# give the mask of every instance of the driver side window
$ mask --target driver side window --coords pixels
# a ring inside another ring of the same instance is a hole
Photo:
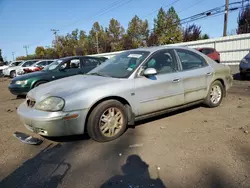
[[[178,65],[173,51],[171,50],[163,50],[159,52],[158,52],[152,56],[149,60],[145,65],[145,66],[144,70],[148,68],[152,68],[156,69],[158,75],[159,74],[163,74],[176,72],[178,69]]]
[[[80,66],[80,59],[78,58],[74,58],[76,59],[71,59],[63,63],[61,67],[63,69],[73,69],[81,67]]]

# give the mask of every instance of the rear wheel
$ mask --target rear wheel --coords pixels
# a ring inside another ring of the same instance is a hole
[[[15,78],[16,76],[16,70],[15,72],[14,70],[10,72],[10,76],[11,78]]]
[[[208,94],[204,102],[207,106],[211,108],[219,106],[222,101],[222,99],[224,95],[224,88],[221,82],[219,81],[215,81],[215,83],[214,81],[210,87],[209,93]]]
[[[104,142],[113,140],[117,138],[123,134],[126,129],[127,123],[127,116],[126,111],[124,105],[119,102],[120,101],[112,100],[107,100],[97,105],[93,110],[90,115],[88,119],[87,126],[87,130],[90,137],[95,140],[99,142]]]
[[[47,81],[39,81],[35,83],[34,88],[39,86],[39,85],[47,83]]]

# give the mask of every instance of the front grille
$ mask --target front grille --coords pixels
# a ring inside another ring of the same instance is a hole
[[[27,98],[26,101],[27,106],[32,108],[32,106],[33,108],[36,102],[34,99]]]

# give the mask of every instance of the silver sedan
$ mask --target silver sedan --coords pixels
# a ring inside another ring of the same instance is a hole
[[[232,84],[232,78],[230,69],[228,66],[217,63],[201,53],[189,48],[177,47],[153,47],[126,51],[112,58],[85,75],[78,75],[62,79],[45,84],[31,90],[27,95],[26,101],[20,105],[17,112],[26,127],[30,130],[44,136],[61,136],[78,134],[82,134],[86,131],[94,140],[101,142],[109,141],[115,139],[123,134],[128,125],[132,125],[135,121],[171,111],[175,109],[184,107],[199,103],[203,103],[212,108],[219,106],[228,89]]]

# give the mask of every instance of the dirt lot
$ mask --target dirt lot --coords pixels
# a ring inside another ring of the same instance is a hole
[[[0,178],[1,182],[0,187],[94,187],[120,187],[125,184],[125,187],[136,187],[139,181],[145,187],[161,187],[161,183],[168,187],[249,187],[250,181],[250,81],[234,81],[234,85],[220,107],[211,109],[198,106],[155,118],[140,122],[133,128],[129,128],[122,137],[112,142],[102,144],[94,142],[86,136],[77,136],[66,138],[58,138],[53,141],[42,138],[44,142],[39,146],[33,146],[24,144],[12,136],[13,132],[18,131],[29,133],[21,124],[16,114],[16,108],[25,99],[18,99],[9,93],[7,87],[9,80],[1,78],[0,83],[0,124],[1,128],[0,137]]]

